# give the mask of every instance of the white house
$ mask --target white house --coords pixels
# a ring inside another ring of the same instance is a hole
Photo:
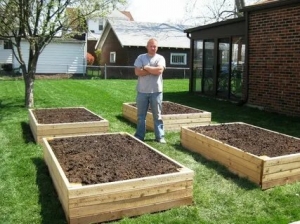
[[[13,59],[12,54],[11,47],[7,41],[1,40],[0,41],[0,65],[7,64],[12,64]],[[0,68],[1,70],[1,66]]]
[[[97,18],[88,19],[87,23],[88,27],[88,40],[94,40],[98,41],[99,37],[100,37],[108,19],[111,20],[116,20],[133,21],[133,19],[130,13],[130,12],[125,11],[113,10],[107,17],[103,17]]]
[[[113,20],[133,20],[129,12],[122,12],[115,10],[105,18],[95,18],[87,20],[88,26],[88,32],[86,35],[86,37],[80,40],[76,39],[62,39],[58,37],[53,40],[52,42],[47,45],[39,57],[36,73],[39,74],[84,74],[86,71],[86,53],[89,45],[88,40],[90,41],[93,49],[92,51],[93,53],[95,49],[95,45],[99,38],[102,32],[104,26],[108,17]],[[13,55],[11,46],[9,46],[7,41],[0,40],[0,71],[2,64],[12,64],[14,69],[19,67],[19,63]],[[28,42],[24,40],[21,45],[21,47],[23,54],[24,60],[28,61],[29,56],[28,54],[29,46]]]
[[[39,57],[36,72],[38,74],[55,74],[60,73],[67,74],[65,73],[76,74],[81,74],[85,73],[85,66],[86,62],[85,57],[86,53],[85,46],[85,40],[77,40],[73,39],[69,40],[63,40],[58,38],[47,45]],[[13,68],[17,69],[20,65],[16,58],[13,55],[11,47],[7,49],[6,48],[3,40],[0,40],[0,64],[12,64]],[[23,53],[23,57],[24,61],[28,61],[29,55],[27,52],[29,51],[29,46],[28,42],[24,40],[21,44],[21,50]]]

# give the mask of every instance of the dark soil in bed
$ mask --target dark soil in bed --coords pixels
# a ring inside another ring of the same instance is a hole
[[[167,101],[164,101],[162,105],[162,113],[163,115],[176,114],[181,114],[198,113],[203,113],[203,111],[195,108],[193,108],[186,106],[182,105]],[[136,107],[136,103],[133,103],[132,106]],[[151,108],[150,108],[147,110],[151,112]]]
[[[189,128],[190,129],[212,138],[218,140],[227,144],[235,147],[258,156],[266,156],[273,157],[292,154],[296,153],[300,153],[300,139],[267,130],[245,124],[239,124],[238,123],[234,124],[212,125],[206,126],[201,126]]]
[[[82,137],[60,138],[49,141],[51,148],[54,152],[70,183],[82,183],[83,185],[110,182],[151,176],[178,172],[180,166],[170,161],[158,153],[152,150],[146,145],[140,142],[134,138],[128,135],[118,134],[107,134],[103,135],[87,136]]]
[[[75,108],[52,108],[36,109],[32,111],[36,119],[39,124],[49,124],[62,123],[66,123],[83,122],[98,121],[102,120],[100,117],[92,113],[84,108],[77,108],[73,107]]]
[[[172,172],[176,172],[178,167],[154,153],[149,151],[145,145],[136,140],[120,135],[110,135],[106,137],[94,137],[90,136],[84,137],[75,137],[56,140],[51,142],[51,147],[55,152],[70,182],[78,182],[84,184],[91,184],[116,181],[155,175]],[[199,126],[191,129],[258,156],[264,155],[272,157],[296,153],[300,153],[300,140],[295,138],[246,125],[234,124],[235,125],[205,126]],[[54,109],[50,112],[48,109],[35,111],[39,123],[60,123],[90,121],[100,120],[99,118],[87,111],[69,108],[67,113]],[[181,106],[177,104],[164,105],[164,114],[189,113],[194,113],[196,109]]]

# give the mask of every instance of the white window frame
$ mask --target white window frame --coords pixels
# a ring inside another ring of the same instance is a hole
[[[170,64],[175,65],[187,65],[187,54],[185,53],[171,53],[170,58]],[[180,62],[179,60],[182,56],[182,60]]]
[[[5,50],[9,50],[12,49],[12,44],[10,40],[3,40],[3,47]]]
[[[116,52],[110,52],[110,63],[116,63]]]
[[[104,27],[104,24],[103,19],[99,19],[98,22],[98,29],[99,31],[103,31]]]

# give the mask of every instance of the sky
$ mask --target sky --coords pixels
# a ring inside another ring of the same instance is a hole
[[[148,22],[171,22],[175,23],[180,20],[185,16],[185,6],[189,0],[128,0],[130,6],[125,10],[130,11],[135,21]],[[200,0],[201,4],[204,4],[207,0]]]
[[[175,22],[180,19],[184,17],[185,13],[185,8],[186,2],[189,0],[128,0],[129,4],[129,6],[126,10],[130,11],[135,21],[148,22]]]
[[[129,6],[124,10],[130,11],[135,21],[160,23],[163,22],[169,22],[176,23],[184,20],[187,2],[191,0],[127,0],[128,2],[127,6]],[[204,7],[209,4],[212,0],[197,0],[197,9]],[[245,0],[246,4],[248,4],[258,0]]]

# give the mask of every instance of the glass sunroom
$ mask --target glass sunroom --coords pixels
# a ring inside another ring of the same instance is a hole
[[[246,57],[246,25],[244,18],[238,18],[225,21],[188,29],[185,32],[191,40],[191,66],[190,91],[206,95],[238,101],[242,99],[242,89],[245,75]]]

